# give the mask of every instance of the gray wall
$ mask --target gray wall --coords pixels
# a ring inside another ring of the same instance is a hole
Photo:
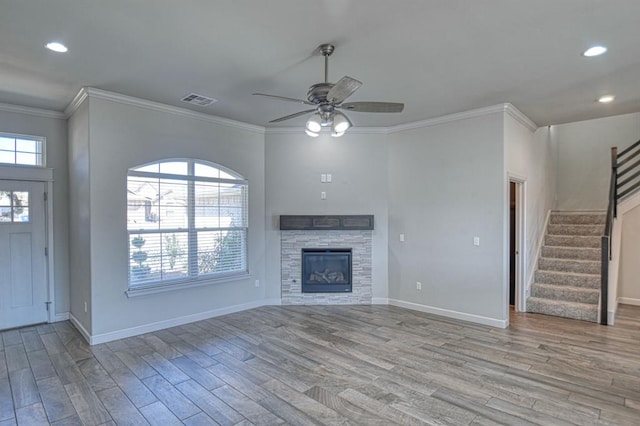
[[[92,334],[97,336],[107,333],[200,314],[215,310],[262,300],[265,296],[264,284],[256,289],[254,281],[265,282],[265,237],[264,134],[257,130],[228,125],[208,119],[167,112],[160,108],[149,108],[90,96],[89,113],[90,257]],[[139,164],[175,157],[180,158],[195,158],[217,163],[236,171],[249,180],[249,266],[251,278],[181,290],[129,298],[125,294],[127,287],[126,179],[128,169]]]
[[[70,245],[69,249],[70,257],[70,280],[71,284],[70,307],[70,312],[89,334],[92,334],[91,301],[91,245],[90,200],[92,195],[90,191],[89,160],[89,99],[86,99],[69,120],[68,126],[69,140],[69,187],[70,191],[69,204],[69,216],[72,225],[69,232]],[[84,309],[85,301],[87,305],[87,313]]]
[[[53,212],[55,252],[55,263],[53,272],[55,280],[55,314],[63,314],[69,312],[69,270],[68,241],[69,223],[68,196],[67,130],[67,121],[63,118],[51,118],[33,114],[5,111],[0,108],[0,132],[46,137],[46,166],[53,169],[54,182],[53,187]]]
[[[475,315],[494,320],[505,321],[506,299],[504,250],[504,213],[505,191],[503,139],[504,113],[498,112],[490,114],[391,134],[389,145],[389,298],[411,302],[439,309]],[[473,246],[473,236],[480,236],[480,246]],[[405,234],[405,242],[399,242],[399,233]],[[416,281],[422,282],[422,290],[416,290]]]
[[[510,115],[505,114],[505,171],[510,175],[521,178],[525,181],[525,215],[526,219],[525,232],[524,256],[526,264],[525,278],[527,287],[531,284],[532,275],[536,268],[537,260],[536,256],[540,245],[541,239],[545,232],[544,226],[548,212],[553,208],[555,197],[555,148],[548,127],[540,128],[533,132]],[[506,257],[508,256],[509,240],[505,240]],[[509,225],[508,209],[505,218],[505,226]],[[505,206],[508,206],[508,191]],[[509,231],[504,231],[507,237]]]
[[[267,278],[268,284],[267,299],[279,299],[281,293],[279,216],[285,214],[374,214],[375,228],[372,234],[373,254],[372,288],[373,298],[386,298],[388,288],[387,231],[388,227],[387,178],[387,148],[389,136],[385,134],[360,132],[356,129],[352,129],[339,139],[323,134],[317,138],[310,138],[303,132],[269,131],[266,136],[266,188]],[[333,183],[321,183],[320,174],[332,173]],[[327,195],[326,200],[321,200],[320,194],[324,191]]]
[[[638,255],[640,252],[640,205],[625,213],[622,219],[622,234],[618,285],[619,291],[618,296],[624,299],[622,303],[632,303],[640,306],[640,262],[638,262]]]
[[[561,210],[606,210],[608,201],[608,193],[610,170],[610,148],[616,146],[621,150],[640,139],[640,113],[629,114],[552,126],[552,137],[557,145],[557,200],[556,209]]]

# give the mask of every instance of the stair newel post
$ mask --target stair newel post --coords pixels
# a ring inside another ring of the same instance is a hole
[[[613,186],[614,195],[613,193],[613,217],[616,218],[617,216],[617,210],[618,190],[617,185],[618,187],[618,178],[617,167],[618,147],[612,147],[611,150],[612,177],[614,181]]]

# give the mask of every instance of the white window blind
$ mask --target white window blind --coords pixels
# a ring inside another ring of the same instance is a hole
[[[172,159],[129,169],[127,182],[128,204],[127,214],[129,243],[129,289],[169,285],[204,279],[221,278],[247,273],[248,189],[248,182],[236,173],[216,164],[195,160],[178,160]]]

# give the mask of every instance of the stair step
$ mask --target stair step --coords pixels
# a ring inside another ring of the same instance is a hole
[[[586,274],[600,274],[601,270],[601,264],[599,261],[550,258],[540,257],[538,264],[538,269],[543,270],[563,272],[581,273]]]
[[[601,248],[601,236],[579,236],[557,235],[548,235],[548,233],[545,237],[545,245],[552,246],[574,247],[593,248]]]
[[[552,212],[550,216],[549,224],[599,224],[604,225],[606,221],[606,213],[591,213],[569,212]]]
[[[597,322],[598,308],[597,304],[591,304],[553,300],[534,297],[529,297],[527,301],[527,312],[538,313],[594,322]]]
[[[531,296],[539,298],[556,300],[592,304],[598,304],[600,293],[598,289],[560,285],[540,283],[534,283],[531,288]]]
[[[600,275],[592,274],[575,273],[554,271],[545,271],[537,270],[535,273],[535,282],[540,283],[560,285],[578,287],[600,289],[601,281]]]
[[[548,224],[547,235],[560,235],[583,236],[602,236],[604,231],[604,225],[581,224]]]
[[[598,248],[570,247],[552,246],[545,245],[542,249],[542,256],[548,258],[583,260],[587,260],[600,261],[601,255],[601,250]]]

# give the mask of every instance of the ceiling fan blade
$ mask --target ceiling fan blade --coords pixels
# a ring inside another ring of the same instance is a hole
[[[404,105],[403,103],[381,102],[365,101],[360,102],[353,102],[345,103],[339,106],[341,108],[347,110],[359,112],[388,113],[398,113],[403,111]]]
[[[354,93],[362,84],[362,82],[347,76],[343,76],[329,91],[326,97],[328,101],[335,104],[339,104]]]
[[[286,101],[288,101],[305,104],[310,105],[316,105],[306,100],[299,99],[281,96],[259,93],[253,93],[252,95],[268,97]]]
[[[272,120],[269,122],[272,123],[279,122],[294,118],[300,116],[316,111],[316,109],[311,109],[303,111],[302,111],[292,114],[282,117]]]

